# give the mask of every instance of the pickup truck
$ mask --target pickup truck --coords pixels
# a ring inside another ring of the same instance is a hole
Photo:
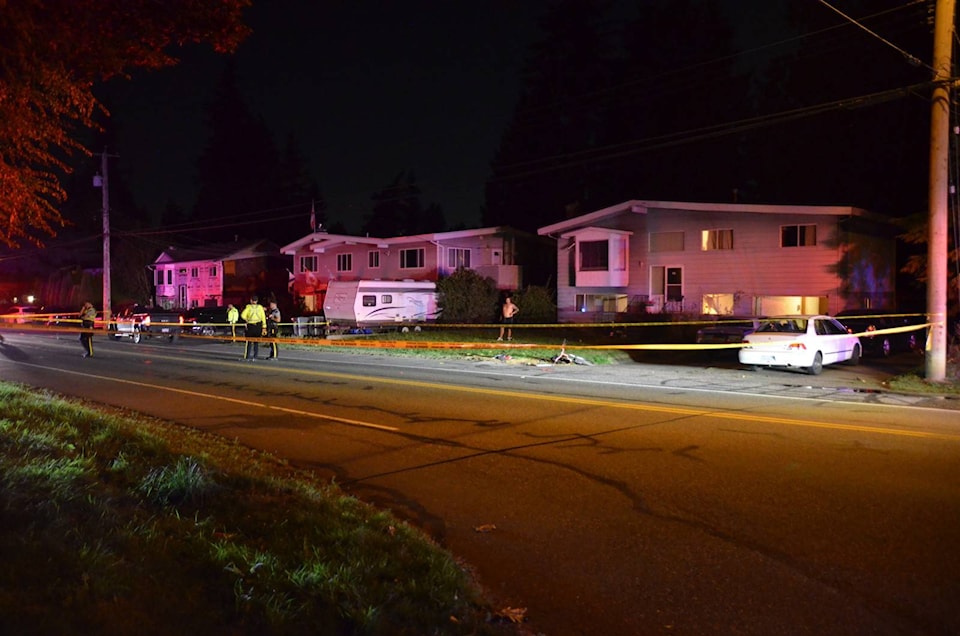
[[[175,311],[135,306],[123,311],[116,317],[112,334],[115,339],[127,337],[138,343],[144,338],[162,337],[172,342],[179,337],[182,327],[181,315]]]

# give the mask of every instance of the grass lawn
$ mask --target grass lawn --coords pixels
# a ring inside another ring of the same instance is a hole
[[[202,634],[301,633],[332,634],[506,634],[512,627],[484,602],[468,571],[421,532],[271,457],[195,430],[124,413],[108,413],[0,382],[0,552],[5,558],[0,574],[0,632],[7,634]]]

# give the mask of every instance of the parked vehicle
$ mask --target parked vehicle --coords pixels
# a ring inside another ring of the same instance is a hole
[[[120,312],[115,319],[115,331],[111,325],[111,335],[117,339],[128,337],[138,344],[144,338],[162,337],[172,342],[176,340],[182,329],[180,313],[176,311],[156,308],[147,308],[139,306],[133,306]]]
[[[434,282],[424,281],[330,281],[324,300],[324,313],[329,325],[354,327],[383,326],[398,323],[421,322],[435,320],[438,315],[436,289]]]
[[[740,317],[728,316],[726,317],[718,317],[716,324],[703,327],[698,330],[696,336],[696,344],[732,344],[741,343],[746,336],[754,332],[760,326],[761,318],[755,317]]]
[[[29,305],[15,305],[0,309],[0,317],[4,322],[20,324],[25,324],[34,321],[42,308]]]
[[[231,328],[227,318],[227,307],[196,307],[185,312],[181,317],[182,331],[193,335],[214,336],[232,336]],[[242,324],[238,327],[243,329]]]
[[[836,317],[850,332],[859,336],[865,355],[885,357],[897,352],[918,351],[925,340],[926,329],[910,329],[903,331],[898,330],[918,324],[906,315],[884,315],[874,310],[849,310],[838,313]]]
[[[857,336],[850,334],[845,326],[832,317],[824,315],[771,317],[762,321],[756,331],[743,340],[744,347],[739,351],[739,363],[753,367],[784,367],[804,369],[813,376],[821,373],[823,366],[840,362],[856,365],[860,361],[862,346]]]

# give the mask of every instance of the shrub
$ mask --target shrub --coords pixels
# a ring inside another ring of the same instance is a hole
[[[465,323],[484,324],[493,321],[498,308],[498,294],[494,280],[488,277],[483,277],[472,270],[460,268],[453,274],[437,282],[437,300],[441,315],[441,321],[449,323]]]
[[[522,309],[517,318],[517,322],[530,324],[541,323],[551,323],[556,322],[557,310],[551,291],[541,286],[529,286],[514,296],[514,302]]]

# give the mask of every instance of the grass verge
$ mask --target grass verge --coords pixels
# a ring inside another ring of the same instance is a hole
[[[468,572],[445,551],[415,529],[271,457],[197,431],[136,416],[101,412],[45,393],[30,393],[18,386],[0,383],[0,550],[5,562],[0,574],[0,633],[166,634],[171,633],[464,634],[503,634],[505,627],[494,622]]]

